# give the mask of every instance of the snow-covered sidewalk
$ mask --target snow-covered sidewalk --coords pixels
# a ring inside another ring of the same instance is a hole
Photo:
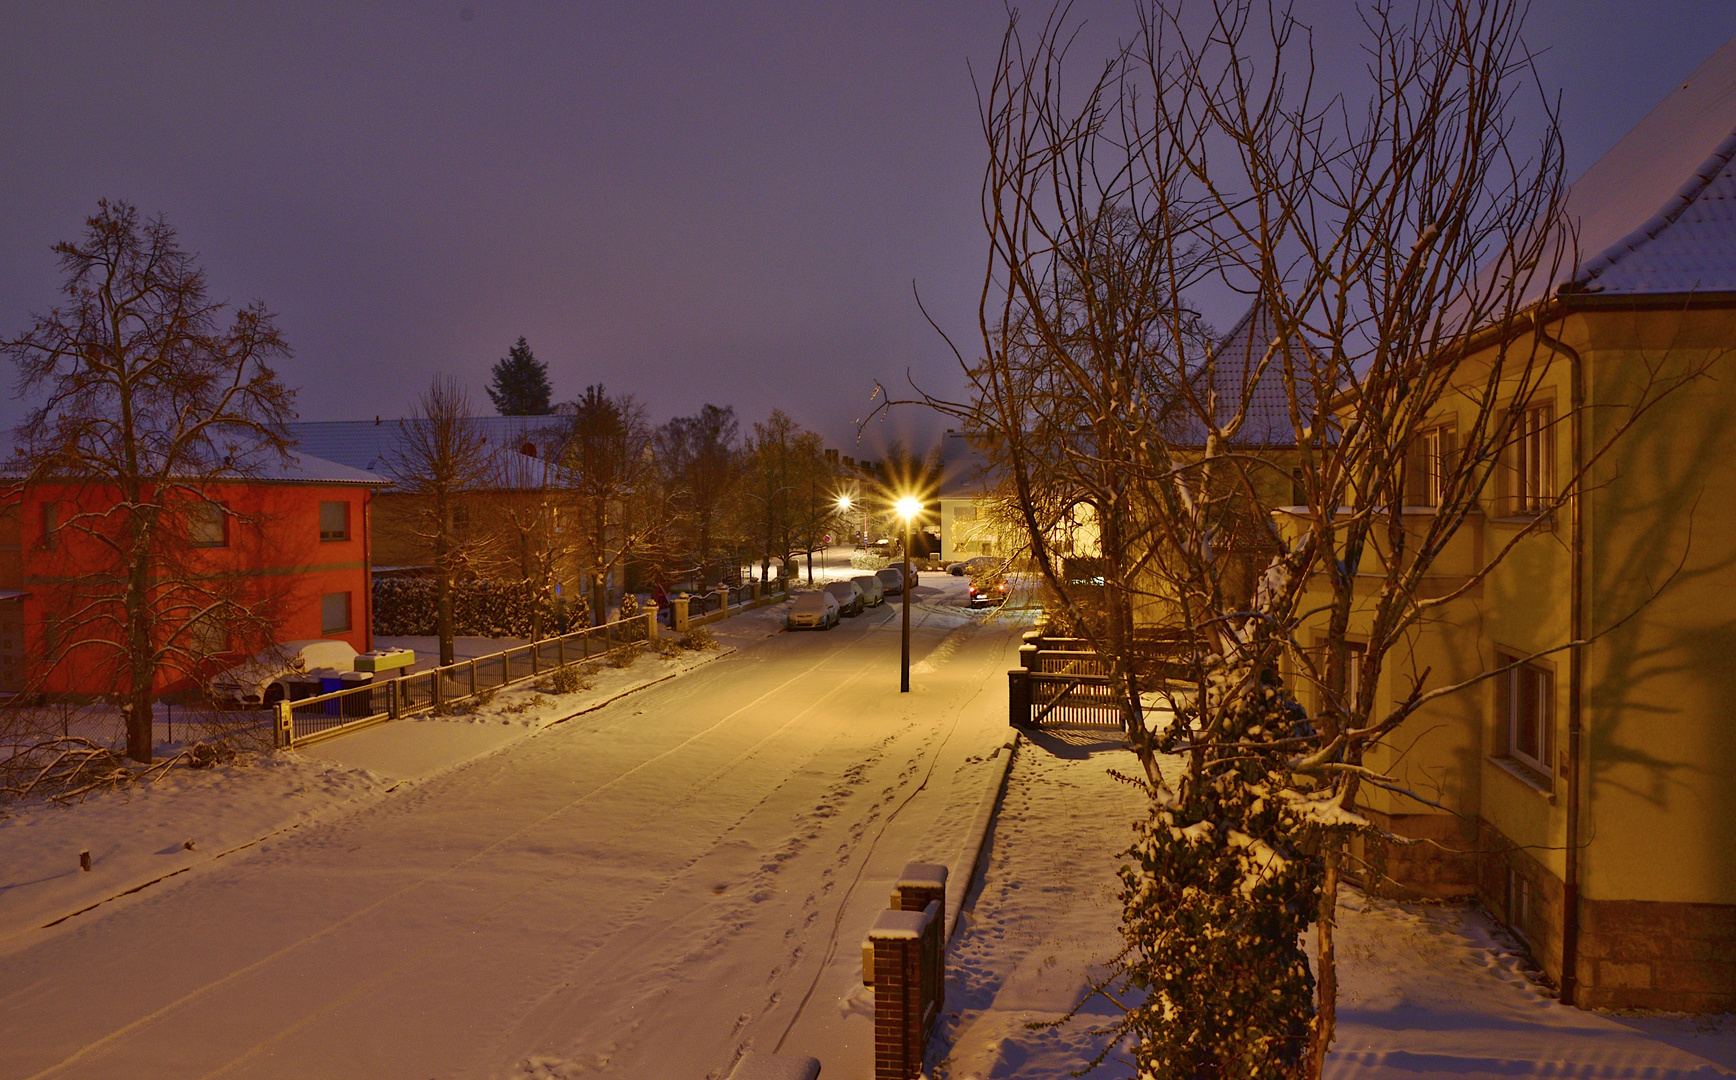
[[[1085,734],[1049,735],[1018,747],[1003,808],[992,835],[986,874],[949,952],[948,1011],[930,1048],[930,1071],[937,1080],[1061,1080],[1082,1067],[1104,1044],[1089,1030],[1113,1016],[1106,1001],[1094,1000],[1070,1024],[1032,1029],[1065,1016],[1120,947],[1117,866],[1133,820],[1145,812],[1138,791],[1109,777],[1108,769],[1133,770],[1131,755]],[[1368,899],[1352,892],[1341,906],[1339,948],[1341,989],[1338,1038],[1326,1069],[1328,1080],[1567,1077],[1607,1080],[1707,1080],[1736,1071],[1736,1017],[1634,1016],[1593,1013],[1562,1006],[1526,976],[1519,955],[1479,910],[1460,906],[1402,904]],[[1132,1077],[1131,1066],[1113,1056],[1093,1077]]]

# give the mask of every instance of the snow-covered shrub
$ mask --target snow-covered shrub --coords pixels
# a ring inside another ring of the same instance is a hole
[[[695,651],[715,650],[720,647],[714,635],[705,626],[697,626],[688,630],[679,641],[682,648]]]
[[[643,653],[645,647],[642,641],[634,641],[614,649],[609,653],[607,661],[612,668],[626,668],[632,666]]]
[[[647,629],[641,616],[640,604],[635,594],[628,593],[623,596],[619,609],[618,617],[623,625],[619,627],[618,636],[621,641],[641,641],[647,637]]]
[[[854,551],[851,556],[851,564],[852,568],[872,573],[886,568],[890,563],[889,558],[879,552],[865,549]]]
[[[569,664],[556,668],[550,677],[550,687],[555,694],[571,694],[589,688],[591,684],[588,675],[581,664]]]
[[[1288,739],[1308,734],[1306,714],[1274,679],[1220,668],[1205,709],[1179,710],[1165,742],[1192,765],[1177,790],[1147,786],[1153,802],[1150,818],[1137,827],[1130,862],[1122,867],[1123,932],[1128,948],[1120,970],[1134,997],[1144,996],[1117,1026],[1132,1037],[1141,1075],[1160,1080],[1191,1080],[1196,1077],[1286,1077],[1295,1075],[1309,1048],[1314,1020],[1314,983],[1301,935],[1317,915],[1323,867],[1314,852],[1318,829],[1306,809],[1307,794],[1293,787]]]

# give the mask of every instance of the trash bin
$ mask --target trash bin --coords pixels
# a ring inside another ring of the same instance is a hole
[[[347,718],[367,717],[373,714],[372,693],[359,691],[341,699],[341,715]],[[369,686],[375,678],[374,673],[362,671],[341,672],[340,679],[340,688],[346,690]]]
[[[334,669],[320,669],[308,674],[319,680],[321,694],[333,693],[344,688],[342,673]],[[340,716],[341,702],[337,698],[322,702],[325,716]]]

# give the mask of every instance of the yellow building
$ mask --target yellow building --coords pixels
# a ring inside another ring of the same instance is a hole
[[[1496,491],[1489,491],[1438,567],[1437,588],[1451,586],[1514,536],[1622,424],[1642,394],[1674,378],[1698,376],[1646,414],[1590,469],[1581,493],[1494,569],[1488,579],[1389,657],[1377,698],[1388,699],[1426,669],[1434,686],[1546,652],[1512,672],[1427,707],[1407,722],[1395,747],[1370,763],[1438,801],[1450,814],[1377,790],[1365,798],[1370,815],[1398,832],[1439,843],[1364,851],[1372,877],[1415,895],[1478,896],[1523,939],[1570,999],[1583,1006],[1715,1010],[1736,1008],[1736,357],[1736,84],[1735,41],[1714,55],[1574,185],[1568,207],[1580,226],[1581,264],[1541,301],[1553,360]],[[1460,417],[1450,399],[1432,419],[1447,440]]]

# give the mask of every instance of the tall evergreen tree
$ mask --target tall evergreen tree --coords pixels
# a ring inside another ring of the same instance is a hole
[[[508,354],[493,365],[491,385],[487,389],[490,398],[500,415],[546,415],[551,413],[551,388],[548,378],[546,364],[535,359],[525,337],[521,335]]]

